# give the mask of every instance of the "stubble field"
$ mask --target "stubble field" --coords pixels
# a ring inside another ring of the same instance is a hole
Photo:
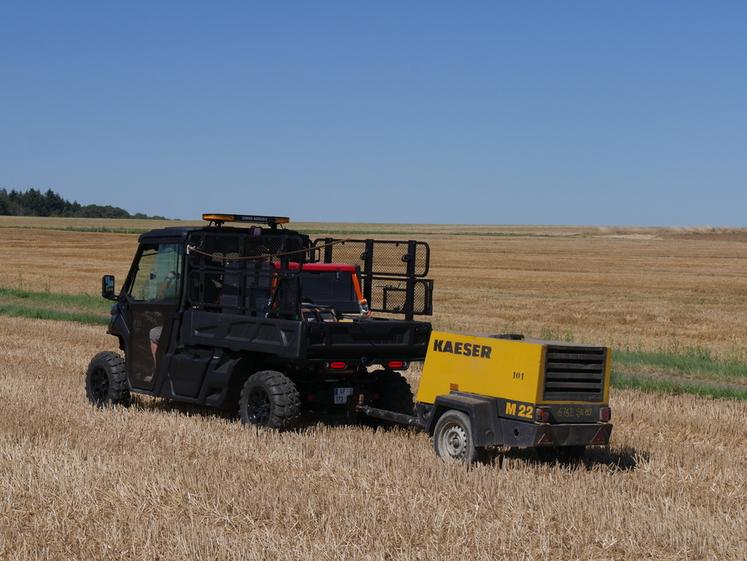
[[[747,521],[747,401],[613,389],[611,401],[615,426],[611,451],[594,453],[580,466],[541,463],[527,453],[509,453],[496,463],[467,470],[437,461],[427,436],[399,430],[384,432],[359,427],[316,425],[288,434],[246,429],[236,421],[150,399],[140,399],[129,409],[95,410],[84,400],[83,373],[92,354],[114,347],[101,326],[0,315],[0,559],[746,559]],[[302,224],[297,228],[346,237],[373,235],[424,239],[432,244],[436,327],[474,333],[520,331],[649,352],[698,349],[720,360],[745,360],[747,325],[747,232],[730,231]],[[0,288],[68,294],[96,293],[103,272],[124,279],[138,236],[119,232],[152,227],[149,223],[0,219]],[[734,375],[728,383],[744,388],[744,376]]]

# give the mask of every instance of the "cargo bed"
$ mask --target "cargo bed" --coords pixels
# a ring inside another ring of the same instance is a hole
[[[289,359],[364,358],[368,360],[377,360],[390,358],[411,361],[424,360],[432,326],[426,322],[391,319],[365,319],[335,322],[312,322],[263,318],[198,310],[188,310],[182,315],[181,340],[185,346],[206,346],[238,351],[266,353]]]

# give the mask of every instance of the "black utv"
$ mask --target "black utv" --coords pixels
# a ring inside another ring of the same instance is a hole
[[[154,230],[140,236],[137,253],[118,296],[113,275],[102,278],[102,297],[114,300],[107,332],[115,336],[124,355],[104,351],[93,358],[86,374],[86,394],[94,405],[128,404],[132,392],[211,407],[238,410],[242,422],[278,428],[290,427],[304,411],[351,412],[360,395],[375,406],[411,414],[413,396],[401,373],[412,361],[423,361],[431,331],[430,323],[413,320],[415,315],[431,315],[433,283],[428,278],[429,246],[417,241],[317,239],[313,241],[306,235],[282,227],[289,219],[280,217],[214,214],[202,216],[210,223],[203,227],[177,227]],[[245,227],[225,227],[226,222],[244,222]]]

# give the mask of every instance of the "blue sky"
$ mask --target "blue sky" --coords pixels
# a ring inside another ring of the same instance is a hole
[[[136,211],[193,219],[203,211],[287,214],[298,220],[520,224],[715,225],[747,226],[747,3],[598,2],[376,2],[49,3],[4,1],[0,6],[0,187],[52,189],[84,203],[109,203]]]

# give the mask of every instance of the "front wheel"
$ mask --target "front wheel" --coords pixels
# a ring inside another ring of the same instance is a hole
[[[301,406],[299,394],[294,382],[280,372],[267,370],[255,373],[247,379],[241,391],[239,402],[239,413],[242,423],[280,429],[287,428],[293,425],[299,418]]]
[[[439,418],[434,431],[433,440],[436,453],[440,458],[446,461],[468,464],[484,460],[485,455],[485,449],[474,445],[470,418],[463,411],[449,410]]]
[[[124,359],[118,354],[113,352],[101,352],[92,359],[87,370],[85,384],[87,397],[91,403],[99,407],[114,405],[129,405],[130,395]]]

